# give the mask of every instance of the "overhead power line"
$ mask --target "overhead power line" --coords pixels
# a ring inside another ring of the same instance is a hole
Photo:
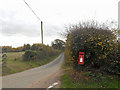
[[[37,15],[32,9],[29,5],[25,0],[23,0],[25,3],[29,8],[35,15],[39,20],[40,21],[41,21],[39,17]]]

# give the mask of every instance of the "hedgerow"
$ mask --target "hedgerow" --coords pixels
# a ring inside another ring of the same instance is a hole
[[[23,56],[23,60],[26,61],[40,61],[49,57],[55,56],[56,55],[60,53],[60,51],[53,48],[49,46],[44,45],[40,45],[36,44],[36,48],[38,49],[33,49],[33,48],[30,50],[26,50]],[[34,44],[34,46],[35,46],[35,45]]]
[[[87,70],[91,68],[98,69],[96,70],[107,72],[118,74],[120,74],[119,72],[120,70],[120,59],[119,61],[120,55],[118,49],[118,43],[116,39],[116,34],[115,36],[114,32],[104,25],[99,25],[98,23],[94,22],[83,22],[85,23],[80,23],[77,25],[72,25],[74,26],[67,28],[69,29],[67,33],[67,38],[66,45],[65,56],[66,64],[71,65],[72,65],[74,69],[79,71],[80,70]],[[79,56],[79,52],[85,52],[85,61],[84,65],[80,65],[78,64]]]

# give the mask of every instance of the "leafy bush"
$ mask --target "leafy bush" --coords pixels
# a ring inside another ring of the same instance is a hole
[[[24,61],[32,61],[36,59],[37,57],[37,52],[36,51],[28,50],[26,51],[25,52],[25,53],[23,57]]]
[[[97,23],[93,22],[85,22],[83,23],[79,23],[79,25],[74,25],[71,27],[70,27],[68,32],[67,33],[67,37],[66,48],[65,53],[66,63],[73,66],[75,70],[83,70],[88,67],[95,68],[95,69],[99,69],[101,71],[105,71],[113,73],[120,74],[119,71],[120,67],[120,63],[119,59],[120,55],[118,51],[118,45],[115,34],[109,28],[104,26],[105,25],[98,25]],[[79,56],[79,52],[85,52],[85,64],[83,65],[79,65],[78,62]]]

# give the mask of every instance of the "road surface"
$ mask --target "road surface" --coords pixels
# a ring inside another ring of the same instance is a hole
[[[61,75],[61,70],[60,68],[63,62],[64,58],[64,54],[61,54],[60,56],[53,61],[45,65],[41,66],[37,68],[35,68],[28,70],[18,73],[9,75],[7,76],[3,76],[2,79],[2,88],[46,88],[48,87],[55,82],[58,82],[59,84],[60,73]]]

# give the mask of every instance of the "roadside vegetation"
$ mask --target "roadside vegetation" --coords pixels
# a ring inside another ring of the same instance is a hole
[[[7,48],[10,46],[4,46],[3,50],[4,54],[5,52],[7,56],[7,61],[6,65],[3,65],[2,72],[3,77],[5,75],[7,75],[23,71],[29,69],[40,66],[46,64],[50,62],[59,56],[62,51],[63,50],[57,49],[59,48],[54,49],[53,47],[47,45],[37,44],[33,44],[31,47],[28,43],[26,46],[25,44],[22,48],[24,49],[21,50],[20,48],[20,51],[17,50],[19,49],[13,48]],[[14,49],[14,53],[13,51]],[[15,51],[16,50],[18,51]]]
[[[69,67],[65,65],[63,65],[64,69],[63,67],[64,73],[61,78],[62,81],[61,88],[110,88],[112,90],[116,88],[116,89],[119,88],[120,88],[120,82],[118,76],[114,75],[106,74],[102,75],[101,73],[98,73],[96,76],[94,72],[88,71],[78,71],[80,72],[75,71],[72,67]]]
[[[73,25],[69,27],[66,35],[67,39],[66,41],[65,56],[65,61],[64,65],[65,73],[62,77],[62,88],[118,88],[119,86],[120,80],[119,82],[120,68],[120,53],[118,49],[118,46],[119,42],[117,42],[117,38],[115,32],[115,30],[112,30],[104,24],[101,25],[96,22],[92,21],[90,22],[86,22],[80,23],[77,25]],[[79,52],[85,52],[85,58],[84,56],[85,62],[84,60],[84,65],[80,65],[78,64],[79,56]]]

